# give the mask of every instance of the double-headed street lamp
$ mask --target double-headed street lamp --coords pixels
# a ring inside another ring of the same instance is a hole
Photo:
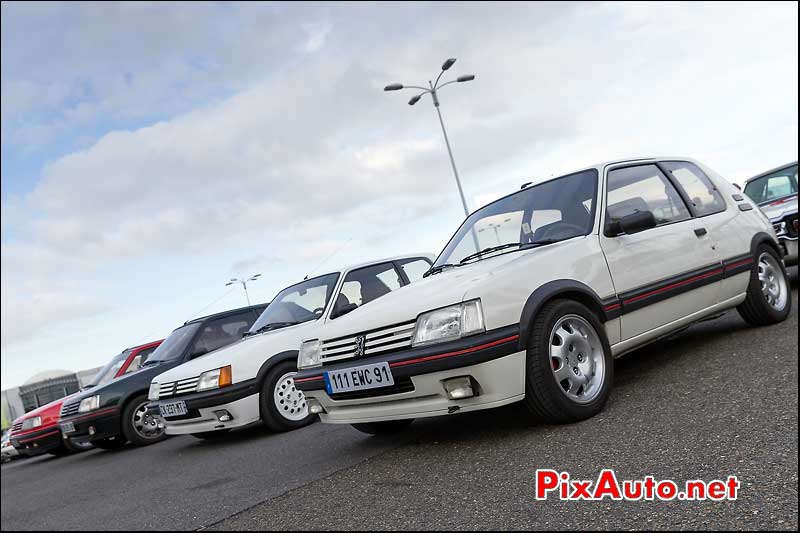
[[[438,91],[449,84],[471,81],[475,79],[475,75],[463,75],[453,80],[443,83],[439,86],[439,82],[444,72],[451,68],[456,61],[456,58],[449,58],[442,65],[441,70],[435,82],[429,81],[429,88],[418,86],[410,86],[397,83],[388,85],[383,89],[386,91],[395,91],[403,89],[412,89],[421,90],[422,92],[411,98],[407,104],[414,106],[424,95],[429,94],[432,96],[432,101],[436,109],[444,137],[461,200],[465,215],[468,216],[469,212],[449,141],[439,107]]]
[[[230,278],[230,281],[225,284],[225,286],[229,286],[235,284],[241,284],[244,290],[246,297],[248,306],[251,306],[247,289],[247,282],[256,281],[261,275],[260,273],[254,275],[247,279]]]

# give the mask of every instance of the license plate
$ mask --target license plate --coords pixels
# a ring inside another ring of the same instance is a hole
[[[188,411],[187,410],[186,405],[184,401],[177,401],[173,402],[159,404],[160,413],[164,417],[179,416],[186,415]]]
[[[73,422],[65,422],[60,425],[62,433],[66,434],[67,433],[71,433],[75,431],[75,427]]]
[[[388,363],[382,362],[339,370],[329,371],[324,374],[327,392],[330,394],[364,390],[386,387],[394,385],[393,377]]]

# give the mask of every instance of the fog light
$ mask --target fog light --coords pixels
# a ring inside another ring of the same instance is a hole
[[[314,414],[319,414],[324,412],[324,409],[320,403],[315,399],[311,398],[307,398],[307,402],[309,413]]]
[[[96,431],[94,426],[89,426],[88,431],[89,435],[94,435]]]
[[[475,395],[472,385],[472,379],[468,376],[462,377],[452,378],[444,381],[443,384],[449,399],[454,400],[469,398]]]
[[[226,410],[221,410],[217,411],[213,411],[215,415],[219,421],[224,422],[231,421],[233,418],[231,414]]]

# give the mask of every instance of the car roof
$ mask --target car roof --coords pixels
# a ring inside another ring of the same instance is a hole
[[[270,302],[266,303],[242,307],[196,318],[185,322],[184,325],[207,321],[207,320],[221,318],[250,310],[253,311],[263,311]]]
[[[398,255],[367,261],[346,265],[339,268],[330,269],[325,275],[337,272],[346,272],[373,265],[394,261],[399,261],[409,259],[413,259],[422,257],[433,260],[435,256],[428,252],[418,252],[420,253]],[[319,277],[319,275],[312,276],[308,276],[310,280],[313,277]]]
[[[760,178],[764,176],[790,167],[798,164],[797,159],[795,161],[773,168],[750,178],[745,181],[745,186],[749,182],[756,179]]]

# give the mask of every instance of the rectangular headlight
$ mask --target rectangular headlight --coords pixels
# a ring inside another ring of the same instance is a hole
[[[151,382],[148,393],[148,401],[155,401],[159,399],[160,388],[159,384],[155,382]]]
[[[232,384],[232,375],[231,366],[229,365],[224,367],[205,372],[200,375],[196,389],[198,392],[208,390],[224,387]]]
[[[23,420],[22,427],[23,430],[32,429],[41,426],[42,422],[40,415]]]
[[[85,398],[80,402],[78,412],[86,412],[98,409],[99,407],[100,397],[99,395],[95,395],[90,397]]]
[[[482,308],[479,299],[470,301],[421,314],[417,320],[412,345],[416,346],[453,340],[485,331]]]
[[[305,369],[321,366],[321,342],[318,340],[311,340],[302,343],[299,351],[298,360],[298,369]]]

